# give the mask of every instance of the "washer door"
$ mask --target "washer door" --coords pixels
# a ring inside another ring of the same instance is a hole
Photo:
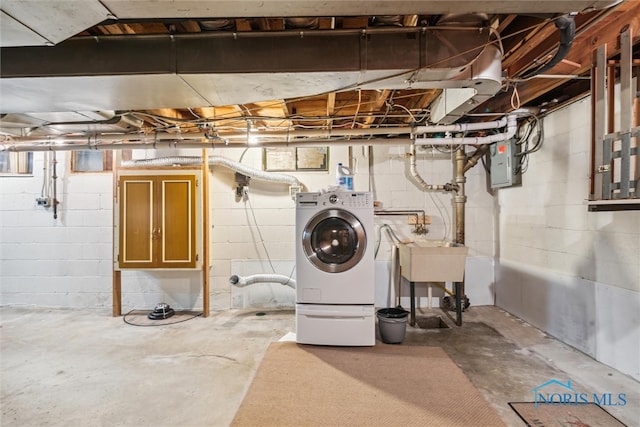
[[[350,212],[338,209],[329,209],[319,213],[310,220],[303,232],[303,249],[306,256],[314,266],[323,271],[333,273],[344,272],[355,266],[362,259],[366,246],[366,234],[363,226],[357,218]]]

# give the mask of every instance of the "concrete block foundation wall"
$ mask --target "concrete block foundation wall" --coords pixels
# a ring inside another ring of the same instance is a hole
[[[640,255],[640,215],[639,211],[588,212],[590,141],[590,99],[586,98],[544,118],[545,140],[543,149],[530,156],[528,170],[524,176],[522,188],[499,189],[497,213],[499,220],[496,263],[497,305],[591,356],[635,378],[640,380]]]
[[[70,152],[57,152],[58,219],[54,219],[52,209],[35,205],[43,184],[44,152],[35,152],[32,176],[0,177],[0,266],[2,278],[1,304],[27,306],[111,309],[113,222],[113,177],[111,173],[70,173]],[[252,179],[247,200],[236,199],[234,172],[223,167],[214,167],[210,179],[210,301],[212,310],[232,308],[294,306],[295,294],[291,288],[277,284],[259,284],[243,289],[232,287],[227,279],[233,274],[276,273],[295,276],[294,266],[295,254],[295,206],[287,186]],[[427,235],[416,236],[406,216],[377,217],[374,239],[381,239],[376,263],[381,265],[376,285],[379,305],[387,305],[389,283],[390,241],[387,234],[377,232],[382,223],[390,225],[400,238],[452,238],[452,199],[450,194],[422,192],[410,179],[405,153],[409,147],[376,147],[373,151],[373,180],[369,180],[369,151],[358,146],[352,150],[355,190],[366,191],[373,188],[384,209],[422,209],[434,219]],[[475,305],[493,304],[493,282],[492,199],[484,189],[484,174],[478,167],[469,172],[469,189],[467,240],[471,255],[467,263],[468,294]],[[201,271],[124,270],[122,274],[122,310],[149,309],[159,302],[166,302],[176,308],[196,309],[202,306]],[[432,150],[418,150],[418,170],[425,179],[434,183],[451,182],[453,175],[451,156]],[[335,164],[349,162],[349,150],[345,147],[330,147],[329,171],[295,173],[309,191],[318,191],[335,183]],[[262,150],[257,148],[220,150],[209,154],[221,155],[256,168],[262,168]],[[418,285],[417,294],[426,305],[426,285]],[[175,155],[171,152],[159,153],[142,153],[135,157]]]

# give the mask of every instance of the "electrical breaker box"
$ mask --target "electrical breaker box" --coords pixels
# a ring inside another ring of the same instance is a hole
[[[519,155],[520,151],[520,146],[516,143],[516,139],[510,139],[510,140],[499,142],[491,145],[489,150],[490,164],[491,188],[501,188],[513,186],[522,184],[521,175],[520,159]]]

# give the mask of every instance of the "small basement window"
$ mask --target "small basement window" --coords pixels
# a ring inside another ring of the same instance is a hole
[[[86,172],[97,172],[112,171],[112,153],[109,151],[81,150],[83,151],[73,151],[71,158],[71,168],[72,172],[77,172],[81,173]]]
[[[33,152],[8,152],[0,152],[0,175],[32,175],[33,171]]]

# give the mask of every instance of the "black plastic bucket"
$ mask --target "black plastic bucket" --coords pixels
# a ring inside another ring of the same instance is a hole
[[[377,310],[377,314],[380,336],[383,342],[389,344],[400,344],[405,339],[407,319],[409,312],[401,308],[386,308]]]

